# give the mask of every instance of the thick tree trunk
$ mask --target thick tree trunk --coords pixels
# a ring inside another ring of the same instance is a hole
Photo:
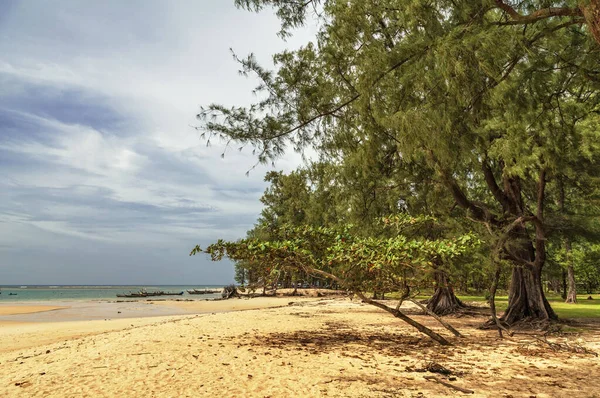
[[[587,0],[580,3],[580,9],[583,14],[591,34],[598,44],[600,44],[600,0]]]
[[[509,291],[509,300],[507,309],[500,319],[501,321],[511,325],[524,320],[556,320],[557,316],[550,306],[544,294],[541,281],[541,270],[531,269],[521,266],[514,266]]]
[[[447,315],[456,312],[465,306],[456,296],[452,287],[448,281],[447,275],[442,271],[436,270],[434,275],[436,286],[433,296],[427,301],[427,309],[438,315]]]

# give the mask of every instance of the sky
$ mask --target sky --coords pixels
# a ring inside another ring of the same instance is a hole
[[[230,105],[248,105],[253,99],[251,92],[257,81],[239,76],[230,48],[242,57],[252,52],[267,66],[273,53],[302,45],[314,37],[314,28],[301,29],[286,42],[277,37],[279,23],[271,10],[256,14],[234,8],[232,0],[39,1],[1,0],[0,5],[0,284],[225,284],[233,281],[233,266],[230,262],[213,263],[204,255],[189,258],[189,252],[196,244],[205,245],[219,238],[240,239],[260,215],[264,173],[272,168],[263,165],[246,174],[257,162],[250,151],[229,150],[222,159],[223,145],[215,142],[208,148],[194,127],[199,106],[215,102]],[[301,156],[290,151],[274,165],[277,170],[289,171],[301,164]]]

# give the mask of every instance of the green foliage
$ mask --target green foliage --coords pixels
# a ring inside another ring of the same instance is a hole
[[[267,241],[252,238],[231,242],[220,240],[203,250],[197,246],[192,250],[191,256],[202,252],[209,254],[213,261],[218,261],[226,257],[234,261],[260,265],[272,278],[281,273],[299,271],[329,279],[355,291],[369,291],[376,288],[380,291],[399,291],[419,283],[419,279],[430,272],[434,264],[441,264],[461,256],[480,243],[476,236],[469,234],[450,239],[429,240],[425,239],[410,239],[403,235],[397,235],[391,238],[359,237],[353,234],[350,226],[344,228],[304,227],[284,227],[278,234],[287,238],[279,240]]]
[[[271,185],[262,198],[266,208],[245,243],[256,242],[252,249],[222,245],[209,252],[236,257],[239,265],[254,270],[254,280],[275,281],[285,273],[303,269],[287,265],[291,258],[321,267],[327,257],[334,267],[352,263],[357,276],[346,270],[347,282],[397,288],[401,281],[426,279],[429,265],[438,260],[453,277],[488,285],[494,262],[543,272],[548,244],[560,247],[565,237],[595,242],[598,198],[600,97],[600,52],[585,27],[575,1],[562,2],[525,0],[512,8],[493,0],[380,0],[324,1],[236,0],[237,6],[254,11],[272,7],[282,21],[282,35],[303,24],[313,11],[320,27],[316,39],[299,49],[273,55],[276,70],[265,70],[252,55],[237,59],[244,75],[256,75],[260,81],[255,91],[259,100],[248,107],[232,107],[220,104],[208,104],[199,112],[200,127],[207,139],[220,138],[230,143],[252,146],[260,162],[272,161],[284,154],[287,146],[299,151],[310,146],[320,154],[320,161],[288,175],[273,172],[266,177]],[[339,229],[353,224],[352,239],[341,243],[313,237],[300,243],[286,235],[284,226]],[[465,235],[483,242],[454,256],[452,247]],[[529,20],[526,16],[553,5],[564,11]],[[255,253],[265,243],[274,258]],[[382,222],[374,222],[390,214],[401,214],[398,218]],[[262,270],[274,261],[280,261],[266,276]],[[305,245],[320,242],[319,255]],[[525,307],[534,301],[521,294]],[[411,226],[410,218],[427,217]],[[344,268],[335,268],[338,278]],[[536,305],[543,307],[543,296]]]
[[[577,276],[577,280],[581,287],[581,290],[590,294],[597,290],[600,286],[600,244],[580,244],[575,246],[572,254],[574,258],[574,264],[575,272]]]

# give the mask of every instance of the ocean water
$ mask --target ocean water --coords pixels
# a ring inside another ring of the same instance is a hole
[[[188,285],[172,286],[153,286],[149,285],[125,286],[111,285],[113,286],[0,286],[0,303],[4,302],[25,301],[58,301],[99,300],[106,301],[123,300],[123,298],[117,298],[116,294],[125,294],[138,291],[144,289],[149,292],[159,290],[171,292],[184,292],[183,296],[167,296],[149,297],[152,299],[208,299],[220,297],[220,294],[189,295],[186,290],[199,289],[220,289],[224,285],[198,285],[192,286]],[[125,298],[125,300],[135,300],[131,298]],[[138,298],[144,300],[149,298]]]

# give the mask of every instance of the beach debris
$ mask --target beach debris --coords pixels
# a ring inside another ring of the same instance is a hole
[[[598,353],[588,348],[583,345],[584,341],[580,339],[574,342],[565,341],[564,343],[556,342],[549,341],[546,334],[541,337],[530,335],[533,339],[541,344],[546,346],[555,352],[564,351],[579,354],[584,354],[593,356],[598,357]],[[517,350],[524,354],[533,354],[535,353],[529,346],[533,343],[527,341],[521,345]]]
[[[432,373],[436,373],[445,375],[449,375],[452,374],[452,371],[446,368],[442,365],[438,363],[434,362],[429,362],[425,368],[428,371]]]
[[[31,382],[26,380],[26,381],[19,382],[15,382],[15,386],[20,387],[26,387],[30,385],[31,383]]]
[[[197,289],[193,289],[191,290],[187,290],[188,294],[196,295],[207,294],[214,294],[219,293],[222,291],[218,289],[202,289],[204,290]]]
[[[406,371],[409,372],[427,372],[436,373],[444,375],[451,375],[453,372],[442,365],[438,363],[434,362],[428,362],[423,368],[406,367]]]
[[[231,285],[226,286],[223,288],[222,297],[224,299],[229,299],[233,297],[240,297],[240,295],[235,285],[231,284]]]

